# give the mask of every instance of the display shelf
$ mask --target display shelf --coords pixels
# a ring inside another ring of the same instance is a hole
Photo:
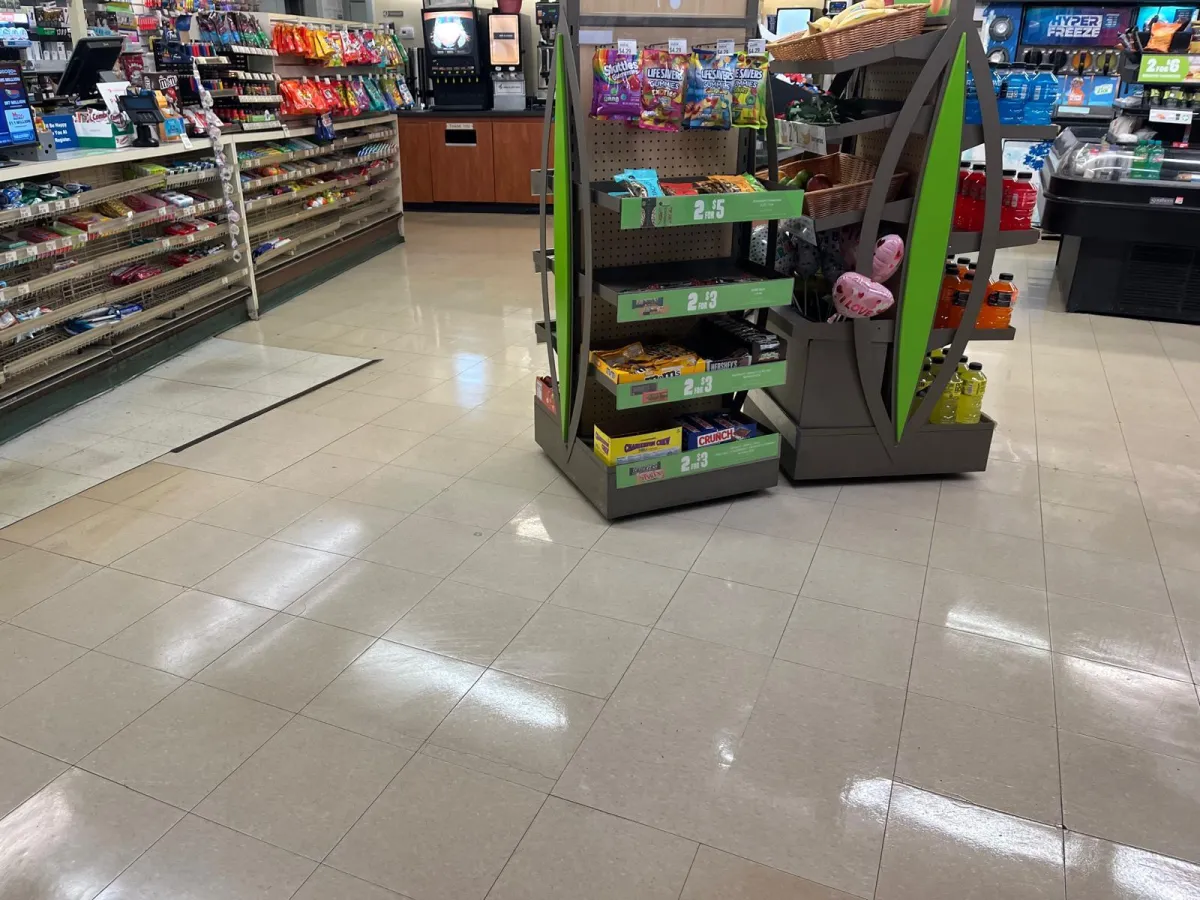
[[[1037,244],[1041,238],[1041,233],[1040,229],[999,231],[995,246],[999,249],[1012,248]],[[971,253],[980,251],[981,241],[981,232],[952,231],[950,236],[948,253]]]
[[[897,59],[925,60],[941,40],[944,29],[936,28],[914,37],[856,52],[848,56],[831,60],[771,60],[770,71],[776,73],[794,73],[830,75],[846,72],[876,63]]]
[[[228,286],[245,280],[248,273],[245,268],[199,286],[179,296],[110,324],[99,326],[76,335],[64,337],[20,358],[5,363],[3,369],[6,379],[23,374],[38,367],[112,336],[145,324],[149,321],[175,312],[192,303],[210,296]]]
[[[139,282],[96,294],[92,294],[82,299],[42,314],[38,318],[16,324],[0,332],[0,344],[12,342],[24,336],[66,321],[90,310],[119,303],[127,299],[186,278],[230,259],[233,251],[225,250],[180,267],[168,270]]]
[[[818,232],[840,228],[862,222],[865,216],[865,209],[857,209],[816,218],[812,219],[814,230]],[[902,198],[885,203],[880,216],[881,220],[894,223],[907,223],[911,217],[913,206],[912,198]]]
[[[766,191],[758,192],[672,196],[649,198],[631,196],[621,182],[604,181],[591,183],[592,201],[601,208],[619,213],[621,230],[747,222],[770,219],[793,218],[802,215],[804,191],[765,183]],[[700,182],[704,177],[671,179],[680,182]]]
[[[247,104],[283,105],[283,96],[278,94],[272,95],[255,95],[237,94],[235,91],[234,96],[238,103]]]
[[[377,160],[389,158],[395,154],[394,148],[361,156],[338,159],[312,167],[271,176],[267,176],[243,182],[243,191],[253,191],[274,185],[330,172],[340,171]],[[256,159],[250,168],[260,168],[270,164]],[[329,151],[325,151],[322,155],[327,155]]]
[[[259,255],[253,260],[257,269],[264,272],[267,264],[276,259],[284,256],[294,254],[301,245],[337,230],[341,224],[341,220],[339,219],[290,238],[289,243]]]
[[[556,420],[534,400],[535,440],[581,492],[605,517],[612,519],[774,487],[778,483],[780,442],[777,434],[768,432],[748,441],[719,445],[706,449],[617,466],[607,466],[582,439],[575,437],[571,454],[563,445]]]
[[[726,259],[711,260],[600,269],[594,273],[594,289],[596,296],[617,307],[617,322],[636,322],[746,310],[789,304],[794,282],[792,278],[783,278],[764,266]],[[693,280],[700,283],[671,287],[671,285]]]
[[[0,253],[0,264],[5,266],[25,263],[58,255],[66,251],[81,247],[91,239],[92,235],[82,234],[38,243],[30,246]]]
[[[130,217],[120,218],[88,227],[88,234],[92,239],[110,236],[122,231],[175,221],[181,219],[203,216],[223,208],[225,202],[219,198],[183,207],[170,206],[138,213]]]
[[[374,185],[350,197],[342,199],[320,206],[248,226],[251,238],[273,233],[287,226],[326,214],[332,211],[339,211],[351,206],[364,202],[372,196],[395,185],[389,180]]]
[[[275,207],[309,197],[333,189],[344,189],[361,185],[369,182],[370,176],[363,176],[355,176],[349,179],[324,182],[320,184],[304,187],[299,190],[276,195],[258,197],[252,200],[247,200],[246,205],[247,213]]]
[[[284,153],[273,153],[253,158],[247,158],[241,161],[248,168],[256,168],[269,165],[275,165],[333,154],[341,150],[378,141],[391,139],[394,134],[390,131],[378,131],[370,134],[335,140],[330,144],[304,150]]]
[[[72,210],[90,207],[111,199],[115,199],[166,185],[166,178],[162,174],[135,178],[83,192],[61,200],[39,203],[0,212],[0,228],[55,215]]]
[[[1017,329],[1011,327],[984,329],[986,328],[974,328],[967,331],[967,342],[986,341],[1010,341],[1015,339]],[[960,329],[948,328],[935,328],[931,333],[927,348],[930,350],[950,344]]]
[[[1038,141],[1051,140],[1057,137],[1061,129],[1056,125],[1001,125],[1001,139],[1006,140]],[[969,124],[963,126],[962,140],[961,147],[965,150],[981,145],[984,139],[981,125],[973,125]]]
[[[554,270],[554,255],[553,250],[548,250],[544,253],[539,249],[535,248],[532,252],[534,269],[535,274],[539,274],[544,270],[552,273]]]
[[[216,180],[219,176],[219,171],[214,167],[197,171],[168,174],[165,183],[168,188],[184,187]]]
[[[714,399],[728,394],[782,384],[786,379],[786,361],[778,361],[754,365],[618,384],[593,369],[588,369],[594,380],[615,396],[617,410],[633,409],[710,397]]]
[[[61,271],[34,278],[27,282],[0,289],[0,305],[6,306],[18,299],[61,284],[76,280],[88,275],[148,258],[157,254],[218,239],[229,231],[225,223],[190,234],[163,238],[112,253]]]

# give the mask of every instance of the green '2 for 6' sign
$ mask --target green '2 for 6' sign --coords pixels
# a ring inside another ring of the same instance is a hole
[[[1190,75],[1192,57],[1185,54],[1158,54],[1144,53],[1140,61],[1137,81],[1150,84],[1160,83],[1171,84],[1183,83],[1194,80],[1200,82],[1200,75],[1193,79]],[[1200,66],[1200,57],[1197,57],[1198,66]]]

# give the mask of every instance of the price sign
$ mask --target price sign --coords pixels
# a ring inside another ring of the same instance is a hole
[[[715,289],[708,289],[703,291],[693,291],[688,293],[687,298],[687,312],[702,312],[716,309],[718,300],[718,291]]]
[[[636,40],[628,39],[621,39],[617,41],[618,53],[622,55],[637,55],[637,44]]]
[[[716,221],[724,218],[724,198],[719,198],[706,199],[696,199],[693,204],[693,221]]]
[[[1137,81],[1145,83],[1178,83],[1188,80],[1190,57],[1186,55],[1172,54],[1158,54],[1144,53],[1140,61]]]
[[[750,55],[764,55],[766,52],[766,43],[765,39],[751,39],[746,41],[746,52]]]
[[[1184,109],[1152,108],[1149,113],[1149,121],[1153,123],[1186,124],[1191,124],[1193,121],[1193,110]]]
[[[708,464],[708,451],[699,451],[699,452],[688,454],[684,454],[681,459],[681,465],[680,470],[681,474],[688,474],[694,471],[707,468]]]
[[[684,54],[688,53],[688,45],[686,39],[678,38],[668,40],[668,49],[671,54]]]
[[[683,393],[684,397],[701,396],[712,393],[713,389],[713,377],[710,375],[702,375],[704,376],[686,377],[683,382]]]
[[[734,53],[734,41],[726,39],[727,40],[720,40],[716,42],[716,53],[725,55]]]

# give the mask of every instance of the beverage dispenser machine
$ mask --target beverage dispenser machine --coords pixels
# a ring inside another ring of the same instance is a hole
[[[487,11],[469,7],[456,8],[426,8],[421,11],[428,71],[433,91],[434,108],[438,110],[484,110],[490,108],[492,82],[488,73],[488,49],[483,37],[486,33]]]
[[[522,62],[520,23],[520,16],[493,12],[488,16],[489,50],[493,96],[493,108],[497,110],[524,110],[526,106],[526,90]]]
[[[537,83],[535,96],[537,104],[544,105],[547,99],[550,76],[553,68],[554,48],[559,18],[559,6],[557,1],[538,0],[535,7],[535,20],[539,35],[537,49]]]

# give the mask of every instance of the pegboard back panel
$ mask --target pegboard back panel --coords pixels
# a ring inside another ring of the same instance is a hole
[[[922,60],[893,59],[889,61],[867,67],[863,72],[857,95],[865,99],[903,101],[909,98],[914,83],[925,64]],[[911,134],[906,140],[898,165],[901,170],[916,173],[922,169],[927,150],[927,136],[923,134]],[[856,138],[855,155],[878,163],[891,132],[881,131],[862,135]],[[935,102],[940,86],[940,81],[924,102],[930,104]],[[916,187],[914,182],[905,187],[905,192],[910,192]]]

